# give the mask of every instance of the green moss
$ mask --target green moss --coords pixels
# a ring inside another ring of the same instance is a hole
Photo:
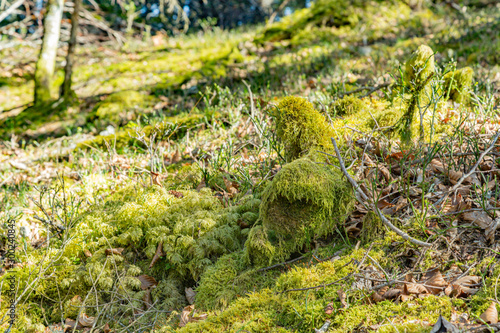
[[[244,297],[248,293],[254,292],[263,288],[272,286],[274,283],[274,278],[280,272],[259,272],[255,269],[248,269],[243,258],[243,251],[228,254],[223,256],[202,275],[197,289],[196,304],[200,309],[211,310],[226,308],[233,301],[239,297]]]
[[[474,71],[470,67],[466,67],[448,73],[443,76],[443,85],[446,96],[449,96],[449,98],[458,103],[464,102],[468,99],[472,82]]]
[[[99,135],[91,139],[77,143],[77,149],[87,150],[91,147],[105,149],[109,146],[118,149],[135,144],[143,145],[136,138],[142,134],[147,142],[155,132],[155,139],[159,139],[164,136],[168,136],[172,139],[177,139],[181,138],[191,129],[202,123],[214,121],[222,116],[218,113],[210,113],[208,114],[180,114],[172,117],[168,117],[163,121],[152,125],[148,125],[141,129],[131,126],[119,129],[115,134],[107,135]]]
[[[303,98],[293,97],[286,97],[277,105],[276,124],[277,134],[285,146],[285,156],[288,161],[296,159],[305,154],[313,147],[325,147],[329,145],[330,139],[332,132],[324,116],[319,113],[310,102]]]
[[[284,166],[263,192],[260,216],[263,222],[263,231],[255,231],[255,236],[260,242],[264,241],[263,232],[267,232],[278,250],[275,254],[266,249],[262,255],[273,255],[267,260],[284,260],[292,253],[301,249],[305,245],[317,237],[325,236],[333,231],[335,226],[343,221],[352,208],[353,204],[353,197],[351,187],[347,181],[343,180],[341,172],[329,166],[315,163],[308,159],[304,158],[295,161]],[[257,253],[249,251],[250,261],[264,263],[266,259],[252,257]]]
[[[351,115],[360,112],[365,106],[364,102],[360,99],[351,95],[349,95],[335,101],[329,113],[333,116],[338,116]]]
[[[98,122],[97,125],[104,126],[111,123],[112,124],[118,125],[134,118],[135,118],[135,114],[131,117],[126,114],[131,111],[137,113],[143,111],[150,103],[152,99],[144,94],[134,90],[129,90],[127,91],[122,91],[111,94],[105,99],[97,104],[90,116],[90,117]]]
[[[244,256],[245,260],[248,264],[256,266],[264,266],[269,265],[274,257],[276,252],[276,248],[270,243],[268,235],[267,230],[260,225],[258,225],[253,227],[250,231],[246,243],[245,241]]]
[[[411,56],[405,65],[405,82],[411,87],[416,87],[421,85],[425,83],[430,76],[434,74],[435,70],[434,52],[429,46],[425,45],[421,45]]]

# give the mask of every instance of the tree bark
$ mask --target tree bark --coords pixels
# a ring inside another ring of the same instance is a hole
[[[51,100],[51,92],[52,80],[55,68],[55,64],[60,32],[61,21],[63,12],[64,0],[49,0],[47,4],[47,14],[44,21],[44,33],[42,45],[39,57],[36,65],[35,76],[35,94],[34,98],[35,105],[48,102]]]
[[[66,60],[64,81],[61,87],[60,97],[66,100],[70,99],[72,97],[73,93],[71,89],[72,81],[72,74],[74,62],[74,58],[75,50],[77,44],[77,40],[79,13],[82,0],[74,0],[74,5],[73,12],[71,18],[71,23],[72,23],[67,55]]]

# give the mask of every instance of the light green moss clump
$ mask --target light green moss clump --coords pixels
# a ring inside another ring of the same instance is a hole
[[[469,95],[473,77],[474,71],[469,67],[465,67],[448,73],[443,76],[444,85],[444,90],[447,96],[454,101],[458,103],[461,103],[466,101]]]
[[[339,116],[350,115],[355,114],[361,111],[365,106],[364,102],[360,99],[351,95],[349,95],[335,101],[329,113],[333,116]]]
[[[285,165],[266,188],[263,193],[260,214],[263,224],[262,229],[258,226],[251,233],[245,246],[248,252],[248,258],[251,262],[261,264],[268,262],[285,260],[294,252],[301,250],[306,244],[311,242],[317,237],[325,236],[334,230],[335,225],[343,221],[352,208],[353,204],[353,197],[351,188],[347,181],[343,180],[341,172],[328,166],[316,163],[306,158],[302,158]],[[276,252],[270,244],[274,244]],[[269,238],[266,242],[265,233]]]
[[[130,90],[126,91],[121,91],[110,95],[105,99],[96,105],[93,111],[93,115],[100,125],[111,124],[117,125],[124,122],[136,117],[127,117],[127,112],[136,110],[139,111],[145,108],[151,99],[149,96],[134,90]]]
[[[332,131],[323,115],[318,112],[310,102],[303,98],[290,96],[283,99],[277,107],[276,124],[277,134],[285,146],[285,158],[289,161],[296,159],[305,154],[313,147],[324,147],[328,146]]]
[[[429,77],[434,74],[435,70],[435,66],[434,53],[430,47],[426,45],[421,45],[412,55],[405,65],[405,79],[406,83],[410,85],[410,87],[417,87],[425,84]]]

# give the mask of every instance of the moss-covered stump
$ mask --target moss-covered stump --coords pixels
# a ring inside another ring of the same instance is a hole
[[[443,76],[443,82],[444,91],[447,97],[458,103],[462,103],[468,100],[474,72],[470,67],[466,67],[448,73]]]
[[[353,207],[354,200],[350,184],[342,178],[341,172],[329,166],[317,164],[305,157],[285,165],[263,192],[260,210],[260,217],[263,223],[263,227],[257,226],[251,231],[245,246],[248,260],[254,264],[261,265],[275,261],[281,261],[286,259],[293,253],[300,250],[316,238],[332,233],[336,225],[344,220]]]
[[[284,98],[277,107],[278,111],[276,117],[276,128],[278,136],[285,146],[285,157],[288,161],[292,161],[308,153],[311,148],[316,147],[325,147],[329,146],[330,138],[334,135],[324,116],[319,113],[310,102],[303,98],[299,97],[290,96]]]

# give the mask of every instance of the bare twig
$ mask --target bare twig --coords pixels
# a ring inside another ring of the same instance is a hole
[[[374,210],[385,225],[395,232],[404,239],[409,241],[420,246],[429,247],[433,244],[420,241],[410,236],[395,226],[381,213],[376,204],[371,203],[367,204]],[[341,169],[343,173],[363,201],[362,203],[365,205],[369,202],[368,196],[364,193],[357,183],[348,173],[346,169],[336,142],[333,136],[331,139],[334,146]]]

